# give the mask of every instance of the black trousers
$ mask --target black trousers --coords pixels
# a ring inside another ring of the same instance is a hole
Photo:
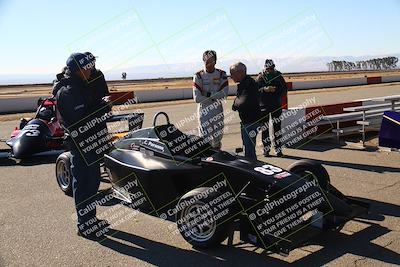
[[[96,195],[99,188],[100,182],[100,163],[95,163],[88,165],[85,160],[82,156],[80,152],[75,150],[71,150],[72,158],[72,164],[71,166],[73,178],[73,192],[78,220],[78,226],[81,230],[85,227],[89,228],[93,223],[94,220],[96,220]]]
[[[279,108],[275,110],[266,110],[262,109],[263,118],[262,123],[263,121],[262,134],[262,141],[264,149],[264,153],[268,153],[270,151],[272,143],[271,141],[272,137],[270,137],[269,130],[269,123],[271,119],[272,121],[273,128],[274,142],[274,147],[276,152],[281,152],[281,147],[280,138],[282,138],[281,131],[281,121],[279,117],[280,117],[282,113],[282,109]]]

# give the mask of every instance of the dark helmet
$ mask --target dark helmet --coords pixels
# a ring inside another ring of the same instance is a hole
[[[275,68],[275,65],[272,59],[266,59],[264,66],[264,68]]]
[[[85,52],[84,54],[87,56],[90,61],[95,62],[96,62],[96,60],[97,56],[95,56],[90,52]]]
[[[49,121],[51,120],[53,116],[53,112],[52,110],[45,107],[41,107],[37,115],[38,118]]]
[[[67,66],[69,71],[73,73],[82,69],[87,69],[93,67],[93,61],[89,60],[87,55],[86,55],[82,53],[74,53],[70,55],[66,62],[66,66]]]
[[[204,52],[203,55],[203,62],[206,62],[209,58],[214,57],[215,61],[217,60],[217,55],[215,51],[213,50],[208,50]]]

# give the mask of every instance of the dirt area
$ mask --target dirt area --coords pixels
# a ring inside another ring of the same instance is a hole
[[[189,77],[185,78],[178,78],[158,79],[140,80],[118,81],[108,81],[110,92],[143,90],[166,89],[172,89],[187,88],[192,86],[192,79]],[[353,78],[380,76],[387,76],[400,75],[400,70],[394,71],[379,71],[357,72],[343,72],[337,73],[331,72],[309,73],[302,73],[284,74],[284,77],[287,82],[301,81],[320,80],[334,79]],[[43,95],[50,94],[52,89],[51,84],[46,85],[29,85],[7,86],[0,86],[0,97],[10,97],[32,95]],[[230,84],[234,84],[232,80],[229,79]]]

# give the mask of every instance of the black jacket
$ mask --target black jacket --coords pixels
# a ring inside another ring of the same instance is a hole
[[[100,70],[96,69],[92,69],[91,77],[90,78],[87,82],[88,83],[88,87],[93,91],[93,94],[96,98],[101,99],[106,96],[110,95],[107,83],[106,83],[104,75]],[[69,72],[65,73],[58,73],[55,80],[53,80],[53,89],[52,93],[55,97],[62,84],[59,83],[63,80],[67,78],[71,76],[72,75]]]
[[[109,91],[104,75],[100,70],[96,69],[92,69],[92,73],[90,78],[88,82],[88,86],[90,87],[90,90],[93,90],[93,94],[98,98],[101,99],[106,96],[110,95]]]
[[[56,95],[57,103],[57,107],[62,125],[70,135],[70,137],[67,142],[70,149],[82,150],[82,146],[78,146],[79,143],[86,140],[91,136],[96,135],[101,132],[106,132],[106,124],[105,120],[109,115],[106,104],[94,95],[88,83],[75,75],[67,76],[59,82],[59,88]],[[90,124],[93,120],[97,123]],[[79,134],[74,136],[74,131]],[[87,154],[93,154],[94,150]],[[88,129],[84,131],[81,130],[86,128]],[[96,136],[100,138],[105,136]],[[90,125],[90,127],[85,126]]]
[[[250,76],[246,75],[246,76],[237,86],[237,94],[233,104],[232,109],[239,112],[239,116],[243,124],[250,124],[258,121],[261,117],[261,113],[259,103],[259,95],[257,83]]]
[[[287,95],[287,86],[285,81],[282,75],[279,71],[275,71],[271,73],[261,72],[256,79],[257,84],[259,89],[266,86],[275,86],[276,88],[275,92],[260,92],[260,104],[261,108],[269,112],[272,112],[278,109],[282,106],[282,96]]]

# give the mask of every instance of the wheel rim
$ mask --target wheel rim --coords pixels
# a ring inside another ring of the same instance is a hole
[[[57,166],[57,179],[60,186],[63,190],[67,190],[65,189],[69,188],[71,180],[69,169],[68,169],[66,164],[64,161],[60,161]]]
[[[205,208],[205,204],[201,202],[198,202],[186,208],[185,208],[181,214],[182,225],[185,225],[186,229],[185,230],[185,234],[188,233],[188,237],[193,240],[197,242],[203,242],[209,239],[214,235],[216,228],[216,222],[213,218],[213,215],[207,213]]]

